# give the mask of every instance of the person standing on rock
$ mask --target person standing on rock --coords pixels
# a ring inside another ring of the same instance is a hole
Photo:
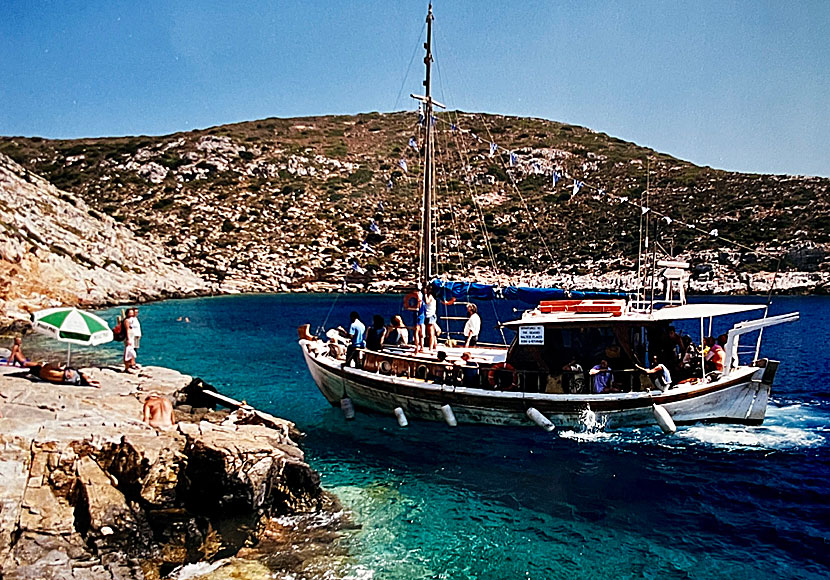
[[[126,332],[124,358],[125,372],[130,372],[134,369],[138,368],[136,361],[141,335],[141,329],[140,324],[137,318],[137,309],[132,308],[127,310],[126,317],[123,322]]]

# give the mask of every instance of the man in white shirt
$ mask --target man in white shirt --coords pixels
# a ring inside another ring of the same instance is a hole
[[[467,304],[467,310],[469,317],[464,327],[463,333],[465,338],[465,347],[472,347],[476,346],[481,327],[481,319],[477,312],[477,306],[474,304]]]

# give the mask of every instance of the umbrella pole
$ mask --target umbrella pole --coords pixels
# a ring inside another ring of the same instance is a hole
[[[68,366],[70,365],[71,355],[71,343],[68,343],[67,360],[66,366]]]

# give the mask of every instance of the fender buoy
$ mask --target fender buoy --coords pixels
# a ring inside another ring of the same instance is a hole
[[[510,388],[515,388],[518,384],[518,378],[514,367],[508,363],[504,362],[500,362],[493,365],[490,369],[487,376],[488,384],[494,388],[497,386],[497,378],[500,372],[512,372],[512,378]]]
[[[419,309],[420,301],[420,297],[418,292],[411,292],[404,297],[404,302],[403,309],[409,311],[416,311]]]
[[[455,304],[456,300],[456,298],[454,297],[452,297],[447,300],[444,301],[444,304],[447,305],[451,305]]]

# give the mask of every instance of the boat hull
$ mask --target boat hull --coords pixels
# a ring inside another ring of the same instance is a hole
[[[534,426],[526,412],[534,407],[558,427],[578,427],[585,424],[586,418],[609,429],[656,424],[653,406],[659,405],[666,409],[676,424],[686,424],[698,422],[722,422],[758,425],[763,422],[771,387],[771,380],[764,380],[765,368],[745,367],[734,370],[727,378],[711,383],[677,387],[663,393],[657,391],[600,395],[579,395],[493,391],[435,384],[415,379],[389,376],[350,367],[343,367],[341,361],[315,351],[310,342],[301,340],[300,344],[311,375],[321,392],[332,405],[339,406],[341,399],[348,397],[355,408],[393,416],[395,408],[401,407],[408,418],[441,421],[446,420],[441,408],[449,404],[458,423],[495,425]]]

